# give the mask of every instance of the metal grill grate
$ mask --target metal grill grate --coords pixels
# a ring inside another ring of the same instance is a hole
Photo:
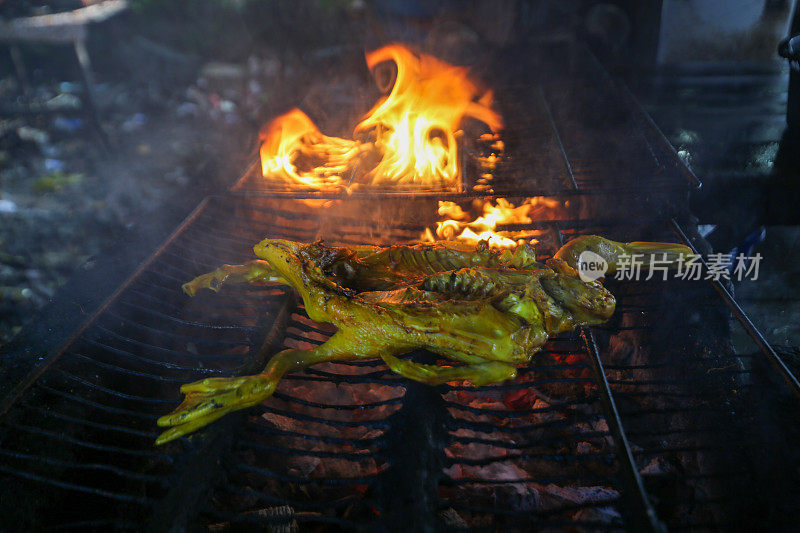
[[[332,330],[309,320],[291,292],[281,287],[234,287],[190,299],[179,292],[182,282],[225,263],[240,263],[252,257],[251,246],[265,236],[348,244],[414,241],[426,223],[376,225],[377,221],[407,220],[401,213],[436,213],[429,199],[345,201],[323,210],[300,201],[224,197],[207,199],[187,222],[88,324],[65,350],[50,359],[10,403],[0,419],[1,495],[16,502],[8,523],[73,528],[202,527],[217,530],[296,523],[346,529],[429,525],[439,529],[527,529],[538,527],[593,529],[657,528],[656,518],[673,528],[719,529],[779,507],[787,515],[766,517],[775,524],[787,524],[800,494],[790,465],[799,463],[785,433],[770,430],[799,413],[759,356],[735,355],[725,343],[728,311],[706,283],[646,282],[611,285],[619,304],[613,321],[602,327],[553,339],[514,382],[477,389],[449,386],[433,388],[403,380],[374,361],[318,365],[282,381],[275,395],[256,409],[227,416],[189,440],[154,449],[155,419],[178,404],[178,385],[208,376],[252,373],[264,365],[262,351],[324,342]],[[666,221],[539,221],[536,226],[550,230],[541,240],[550,249],[578,234],[597,233],[621,240],[674,238]]]
[[[390,190],[358,189],[349,192],[291,188],[277,179],[263,179],[260,164],[254,163],[232,189],[248,195],[261,194],[290,197],[346,197],[381,194],[392,195],[426,194],[431,196],[528,195],[646,194],[667,197],[699,186],[699,180],[678,158],[674,149],[623,84],[612,79],[586,48],[573,42],[556,45],[525,46],[524,51],[502,49],[483,69],[477,68],[480,78],[491,81],[505,126],[502,137],[506,149],[490,181],[482,180],[469,155],[464,157],[461,166],[463,170],[462,190],[456,191],[437,189],[411,190],[394,187]],[[464,153],[474,151],[469,141],[465,141]],[[508,57],[515,57],[514,65],[509,64]]]

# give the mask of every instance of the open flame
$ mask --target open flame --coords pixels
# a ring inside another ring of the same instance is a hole
[[[553,218],[552,214],[560,212],[562,203],[558,200],[544,197],[527,198],[521,205],[516,206],[504,198],[498,198],[494,204],[488,200],[475,200],[483,214],[474,219],[456,203],[448,201],[439,201],[438,214],[446,219],[437,222],[435,234],[428,227],[419,239],[424,242],[435,242],[439,240],[455,240],[472,243],[484,240],[492,247],[512,248],[523,242],[536,243],[536,237],[542,234],[542,230],[506,231],[497,231],[497,226],[504,224],[527,224],[532,222],[534,218]]]
[[[355,128],[352,140],[324,135],[302,110],[295,109],[275,119],[262,130],[260,151],[263,176],[270,178],[281,178],[298,187],[330,190],[361,185],[453,188],[459,186],[461,169],[458,154],[458,140],[460,123],[467,117],[484,122],[495,136],[503,125],[501,116],[491,108],[493,93],[482,89],[468,77],[468,68],[451,65],[428,55],[416,55],[402,45],[392,44],[366,54],[366,63],[371,70],[383,62],[393,61],[396,66],[395,80],[389,95],[379,101]]]
[[[307,115],[296,108],[270,122],[261,132],[261,161],[263,177],[283,179],[292,187],[322,190],[350,189],[362,185],[385,186],[395,188],[458,188],[460,184],[459,129],[466,117],[481,122],[489,128],[475,140],[491,148],[491,154],[475,159],[482,172],[475,189],[485,184],[505,148],[499,133],[503,126],[502,118],[492,107],[493,92],[479,87],[470,77],[468,68],[451,65],[429,55],[414,53],[402,45],[392,44],[366,54],[366,63],[374,72],[378,65],[394,63],[396,71],[390,93],[378,102],[355,127],[352,140],[324,135]],[[438,213],[441,218],[434,231],[427,228],[420,238],[424,242],[455,240],[473,243],[485,240],[493,247],[513,248],[522,242],[534,242],[543,232],[536,230],[513,231],[496,229],[501,225],[528,224],[535,218],[553,218],[562,211],[561,201],[542,197],[531,197],[517,206],[505,199],[475,199],[467,212],[454,202],[439,201]]]

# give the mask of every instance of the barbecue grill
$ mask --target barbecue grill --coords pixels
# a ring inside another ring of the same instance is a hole
[[[667,280],[607,283],[618,301],[616,314],[606,325],[554,337],[514,381],[488,387],[426,386],[396,376],[379,361],[320,364],[282,379],[275,394],[257,408],[228,415],[191,437],[155,449],[156,419],[180,402],[178,386],[201,378],[255,373],[277,349],[322,344],[333,330],[310,320],[289,288],[239,286],[189,299],[180,292],[180,284],[223,263],[240,263],[252,259],[252,245],[266,236],[341,245],[411,243],[432,223],[437,199],[467,200],[483,193],[468,188],[443,194],[331,195],[318,191],[289,195],[257,180],[253,164],[226,194],[208,197],[159,249],[57,350],[42,360],[0,406],[0,496],[8,525],[64,529],[354,530],[617,530],[789,528],[799,507],[797,427],[799,384],[719,282]],[[493,194],[546,194],[572,202],[563,217],[509,228],[541,230],[540,251],[545,255],[575,236],[594,233],[616,240],[678,240],[705,249],[685,205],[686,192],[699,184],[628,92],[582,50],[549,45],[530,54],[533,65],[548,57],[571,68],[569,76],[550,82],[544,74],[499,77],[499,105],[515,106],[508,125],[509,160],[492,182]],[[591,99],[601,98],[603,116],[620,136],[602,136],[603,127],[590,127],[580,110],[599,105]],[[744,327],[754,338],[753,353],[736,353],[729,342],[731,327]],[[530,175],[526,157],[541,145],[547,148]],[[301,197],[331,198],[323,211]],[[411,354],[419,361],[436,361],[430,353]]]
[[[700,186],[700,181],[681,161],[670,144],[623,83],[613,79],[589,50],[572,42],[560,42],[551,44],[517,46],[502,50],[472,69],[480,78],[491,80],[499,111],[507,120],[502,137],[507,149],[488,183],[483,183],[468,156],[474,148],[468,142],[464,149],[462,187],[458,190],[427,189],[401,190],[379,190],[379,194],[429,196],[441,199],[456,196],[518,195],[522,194],[564,196],[637,194],[640,204],[647,203],[649,208],[670,206],[666,195],[681,197],[680,193]],[[253,164],[232,188],[232,192],[253,195],[264,194],[275,197],[334,197],[373,196],[376,190],[355,190],[336,194],[323,190],[288,188],[284,181],[265,179],[258,164]],[[526,58],[514,64],[498,58]]]

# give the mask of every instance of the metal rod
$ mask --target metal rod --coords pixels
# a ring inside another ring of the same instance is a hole
[[[350,190],[349,189],[352,184],[353,180],[360,165],[361,161],[361,159],[359,159],[353,169],[346,186],[345,187],[346,190]]]
[[[457,173],[458,183],[455,188],[459,192],[468,194],[474,187],[476,180],[468,180],[467,170],[468,162],[465,143],[463,135],[459,135],[458,140],[459,168]]]
[[[649,125],[656,134],[661,144],[673,157],[677,162],[680,170],[695,189],[702,189],[702,182],[688,165],[683,160],[678,153],[675,148],[662,131],[656,124],[650,115],[644,109],[625,83],[618,81],[616,84],[626,96],[639,116]]]
[[[635,512],[632,518],[631,529],[637,531],[645,531],[662,532],[667,530],[659,520],[647,496],[642,479],[637,468],[614,400],[605,373],[593,333],[589,330],[582,328],[581,333],[596,375],[596,379],[604,409],[606,413],[606,421],[616,444],[624,487]]]
[[[573,170],[565,149],[549,105],[545,97],[543,88],[540,85],[538,93],[547,115],[547,116],[561,155],[565,165],[571,185],[574,190],[578,190],[579,188],[575,179]]]
[[[92,71],[90,57],[84,39],[76,39],[74,42],[74,48],[84,81],[86,100],[85,104],[88,109],[92,122],[105,149],[109,149],[110,143],[107,134],[103,128],[96,104],[96,96],[94,90],[94,76]]]
[[[708,280],[714,288],[720,295],[731,310],[734,315],[770,362],[775,366],[796,396],[800,399],[800,382],[773,348],[749,318],[731,294],[719,280],[713,278]],[[704,267],[708,268],[706,261],[691,242],[677,221],[673,218],[671,222],[673,229],[679,237],[693,252],[699,256]]]
[[[10,54],[19,80],[22,86],[24,95],[27,96],[31,93],[31,87],[23,57],[18,45],[12,43],[9,47]]]
[[[680,170],[695,189],[700,189],[703,183],[679,155],[675,148],[645,109],[622,80],[614,79],[589,47],[586,47],[587,56],[592,60],[601,72],[604,77],[613,85],[621,88],[623,93],[632,104],[635,112],[652,128],[661,144],[677,162]]]

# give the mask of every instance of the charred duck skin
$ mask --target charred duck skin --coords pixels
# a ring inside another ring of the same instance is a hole
[[[688,248],[675,244],[644,243],[623,244],[592,236],[574,239],[544,264],[537,262],[531,247],[519,246],[515,251],[490,249],[484,241],[476,246],[446,243],[410,246],[337,248],[318,243],[307,244],[267,238],[253,248],[258,259],[242,265],[225,265],[182,286],[190,297],[206,287],[215,291],[230,283],[282,283],[297,290],[311,319],[335,325],[339,330],[323,344],[311,350],[285,350],[274,355],[260,374],[235,378],[209,378],[180,387],[186,399],[173,412],[158,419],[158,426],[168,427],[155,442],[160,445],[194,431],[232,411],[256,405],[272,394],[283,375],[322,362],[381,358],[392,371],[411,379],[433,385],[464,379],[476,387],[515,378],[517,367],[527,364],[552,334],[605,322],[614,312],[615,298],[598,281],[582,282],[575,268],[579,253],[588,250],[603,256],[612,272],[621,253],[667,253],[676,260],[691,253]],[[453,366],[423,365],[397,356],[421,347],[454,361]]]

